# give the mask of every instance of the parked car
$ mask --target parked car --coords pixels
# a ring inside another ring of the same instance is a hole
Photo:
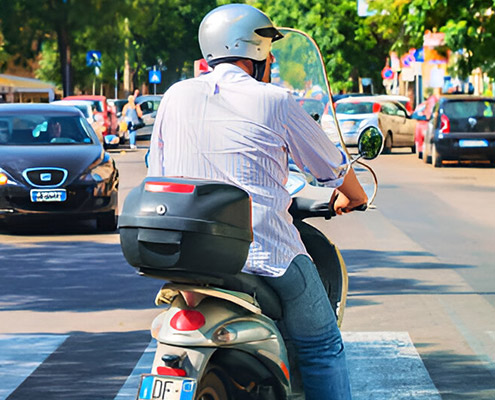
[[[121,116],[122,110],[125,105],[129,101],[126,99],[107,99],[107,103],[114,106],[115,108],[117,117],[120,118]]]
[[[409,97],[401,95],[378,95],[379,98],[384,100],[397,101],[399,102],[405,107],[409,114],[412,114],[413,110],[413,108],[411,100]]]
[[[444,160],[488,160],[495,164],[495,98],[489,97],[466,95],[442,95],[434,107],[424,142],[423,159],[427,163],[431,162],[434,167],[441,167]]]
[[[378,126],[377,116],[375,115],[376,99],[374,96],[360,96],[358,97],[347,97],[337,101],[335,104],[336,115],[339,122],[346,146],[357,146],[360,130],[366,125]]]
[[[152,134],[153,127],[155,120],[158,108],[162,99],[162,95],[141,95],[143,96],[138,96],[135,100],[136,105],[139,105],[141,109],[143,114],[141,118],[144,124],[144,126],[136,131],[136,136],[148,136]]]
[[[74,107],[80,110],[88,122],[92,127],[97,135],[99,139],[102,144],[104,143],[103,135],[104,125],[103,118],[99,114],[94,113],[91,101],[85,100],[57,100],[50,103],[54,105],[67,106]]]
[[[122,134],[119,134],[119,127],[118,120],[114,107],[109,107],[106,96],[98,95],[73,95],[71,96],[67,96],[62,100],[87,100],[92,101],[94,111],[97,115],[101,115],[103,117],[104,125],[104,130],[102,133],[104,137],[108,135],[113,135],[117,136],[121,139]],[[108,143],[111,144],[116,144],[114,143]]]
[[[375,110],[378,114],[378,126],[385,139],[384,146],[384,153],[390,153],[393,147],[407,147],[411,148],[412,152],[415,152],[415,132],[416,120],[412,118],[403,104],[398,101],[382,98],[377,100]]]
[[[49,222],[54,218],[96,219],[98,229],[104,231],[114,231],[117,225],[116,217],[118,194],[119,174],[114,161],[104,150],[96,134],[79,110],[72,107],[43,104],[1,104],[0,109],[0,218],[9,224],[22,219],[43,219]]]

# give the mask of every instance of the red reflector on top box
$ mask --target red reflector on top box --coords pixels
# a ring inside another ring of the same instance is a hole
[[[190,193],[194,192],[195,185],[187,184],[176,183],[164,182],[145,182],[145,191],[159,193]]]

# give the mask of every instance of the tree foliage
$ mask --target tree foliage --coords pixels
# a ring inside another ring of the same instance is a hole
[[[283,2],[276,0],[259,0],[250,3],[264,10],[277,25],[299,29],[306,32],[315,39],[320,48],[325,61],[330,83],[334,92],[340,90],[349,90],[358,91],[358,77],[371,77],[376,82],[381,81],[379,75],[390,46],[389,42],[376,34],[372,28],[364,24],[363,19],[357,16],[357,6],[355,0],[338,0],[334,1],[318,0],[287,0]]]
[[[201,57],[197,41],[197,29],[204,14],[217,5],[217,0],[124,0],[117,2],[113,0],[0,0],[0,27],[5,37],[5,52],[10,55],[16,55],[20,63],[39,58],[40,67],[36,75],[65,87],[65,93],[72,92],[75,81],[80,89],[88,90],[94,80],[94,70],[86,66],[86,51],[97,50],[102,53],[102,67],[97,81],[112,84],[116,69],[120,80],[123,75],[124,59],[127,53],[135,87],[147,81],[149,69],[156,65],[162,67],[164,86],[180,78],[185,68],[192,71],[192,61]]]
[[[193,61],[201,56],[197,40],[198,26],[204,15],[219,4],[230,3],[227,0],[76,0],[0,0],[0,69],[5,68],[9,59],[26,68],[37,67],[36,76],[66,86],[65,92],[72,92],[75,82],[78,89],[88,91],[95,79],[94,70],[86,66],[86,51],[99,50],[102,54],[101,72],[97,81],[113,87],[115,71],[121,84],[126,56],[129,61],[134,88],[148,81],[148,70],[156,66],[162,68],[162,90],[185,75],[191,76]],[[371,77],[375,83],[375,89],[380,92],[380,72],[391,49],[403,54],[412,47],[421,48],[425,30],[445,32],[447,46],[453,53],[456,60],[454,73],[466,77],[475,67],[480,67],[491,76],[495,78],[495,16],[492,11],[494,0],[372,0],[369,7],[377,12],[373,17],[361,18],[357,15],[356,0],[244,0],[249,4],[256,6],[266,12],[278,26],[298,28],[310,34],[321,48],[333,90],[358,90],[358,77]]]
[[[378,33],[384,38],[392,41],[392,48],[400,53],[406,53],[410,47],[420,48],[423,44],[423,36],[426,30],[444,32],[445,36],[446,47],[455,54],[455,61],[452,72],[460,77],[466,78],[475,68],[479,67],[491,77],[495,77],[495,54],[493,50],[495,43],[495,23],[494,4],[492,0],[374,0],[369,7],[376,11],[375,15],[368,18],[367,23],[376,27]]]

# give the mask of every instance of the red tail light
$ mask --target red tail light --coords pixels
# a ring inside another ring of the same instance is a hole
[[[151,181],[145,183],[145,191],[151,192],[164,193],[191,193],[195,190],[195,186],[190,184],[174,183],[170,182],[155,182]]]
[[[157,367],[157,374],[159,375],[172,376],[176,376],[185,377],[187,372],[183,369],[179,368],[174,368],[162,366],[158,366],[160,367]]]
[[[381,108],[381,105],[378,103],[374,103],[373,105],[372,112],[375,113],[376,113],[380,112]]]
[[[450,121],[448,117],[444,114],[442,114],[440,120],[440,124],[441,124],[440,128],[440,132],[444,134],[449,133],[450,131]]]
[[[181,331],[192,331],[200,329],[205,323],[205,319],[203,315],[199,311],[193,310],[181,310],[175,314],[172,318],[170,322],[170,326],[175,329]]]

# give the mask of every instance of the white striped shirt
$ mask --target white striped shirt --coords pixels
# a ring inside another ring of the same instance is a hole
[[[151,143],[148,175],[210,179],[233,184],[245,189],[251,195],[253,207],[253,239],[244,272],[270,276],[281,276],[295,256],[307,253],[288,212],[291,200],[284,186],[288,177],[288,158],[289,154],[300,168],[307,167],[318,180],[332,187],[340,186],[347,164],[346,158],[328,138],[321,128],[285,90],[270,84],[258,82],[237,66],[230,64],[220,64],[209,74],[176,83],[165,93],[157,113]]]

